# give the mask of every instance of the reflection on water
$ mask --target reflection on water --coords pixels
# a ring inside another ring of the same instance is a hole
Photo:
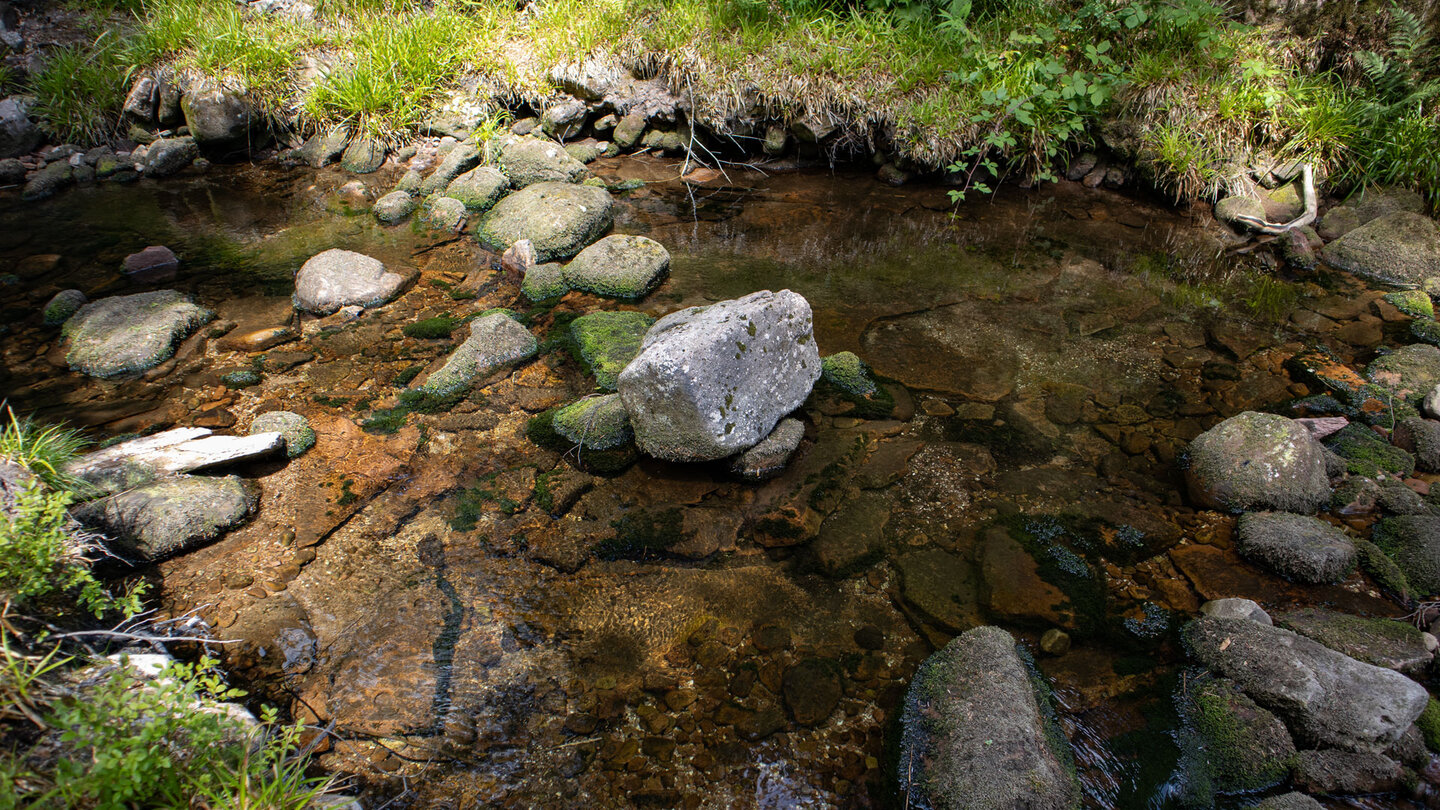
[[[0,199],[0,267],[59,253],[53,272],[6,288],[5,386],[20,407],[94,426],[99,436],[185,423],[243,430],[252,414],[282,406],[308,415],[321,437],[315,450],[279,469],[248,470],[265,492],[257,519],[216,544],[159,566],[167,609],[201,609],[220,631],[242,637],[231,664],[263,693],[308,720],[334,724],[338,741],[321,752],[325,766],[361,774],[373,791],[419,806],[867,807],[892,804],[888,742],[910,674],[933,648],[978,622],[1000,623],[1032,649],[1052,626],[1072,633],[1071,652],[1036,659],[1057,690],[1063,727],[1075,749],[1088,807],[1165,807],[1174,805],[1176,627],[1216,593],[1387,608],[1356,588],[1303,591],[1242,566],[1228,547],[1228,528],[1185,507],[1175,461],[1189,440],[1228,413],[1274,405],[1298,393],[1274,358],[1299,327],[1180,303],[1174,279],[1138,273],[1144,257],[1216,257],[1224,244],[1184,213],[1072,184],[949,207],[944,188],[888,188],[861,174],[733,175],[721,189],[657,183],[621,198],[616,230],[649,234],[673,251],[671,278],[637,307],[654,315],[764,289],[791,288],[810,299],[822,352],[856,351],[886,379],[898,404],[890,415],[859,419],[848,401],[821,390],[801,413],[808,438],[784,475],[760,486],[732,481],[716,468],[644,461],[616,475],[594,476],[524,438],[530,416],[588,393],[593,385],[563,346],[564,325],[572,315],[618,305],[574,293],[554,307],[531,307],[473,242],[410,227],[382,228],[339,188],[352,177],[237,167],[182,182],[78,189],[37,207]],[[132,290],[117,272],[122,257],[149,244],[169,244],[183,260],[176,288],[191,292],[242,331],[289,322],[289,279],[305,258],[327,247],[357,249],[418,275],[403,298],[356,321],[252,356],[209,342],[165,375],[112,384],[70,376],[34,313],[53,291],[76,285],[93,297]],[[406,413],[382,426],[404,381],[445,355],[456,341],[406,337],[402,325],[440,313],[462,318],[501,305],[523,312],[550,352],[443,413]],[[303,623],[314,636],[315,656],[276,672],[243,652],[266,632]],[[672,166],[642,159],[596,165],[604,177],[674,175]],[[262,385],[232,392],[217,383],[221,370],[263,368]],[[372,200],[396,179],[384,174],[364,177]],[[468,277],[479,296],[453,294]]]

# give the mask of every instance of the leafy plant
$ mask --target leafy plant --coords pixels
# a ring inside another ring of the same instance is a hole
[[[0,509],[0,591],[20,605],[50,602],[72,595],[81,608],[99,617],[115,609],[129,617],[139,612],[139,597],[143,591],[138,587],[116,599],[93,575],[85,555],[86,543],[67,512],[72,500],[69,493],[48,490],[33,481],[13,494],[13,501],[8,508]]]

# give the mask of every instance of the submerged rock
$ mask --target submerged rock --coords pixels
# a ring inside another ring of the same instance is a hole
[[[475,383],[502,368],[534,356],[538,350],[538,342],[530,331],[503,312],[495,312],[471,322],[470,335],[418,389],[435,396],[446,397],[465,391]]]
[[[576,183],[585,178],[588,172],[584,164],[570,156],[560,144],[544,139],[526,136],[508,139],[501,144],[499,157],[500,169],[516,189],[523,189],[536,184],[553,182]]]
[[[561,297],[570,290],[565,280],[563,264],[552,262],[534,265],[525,270],[521,285],[521,292],[532,302],[548,301]]]
[[[150,562],[182,552],[214,539],[245,520],[255,508],[258,499],[238,477],[212,478],[196,476],[178,476],[143,485],[77,508],[74,513],[82,522],[101,530],[116,540],[123,554],[141,562]]]
[[[405,282],[404,276],[386,271],[385,265],[377,259],[352,251],[337,249],[330,249],[314,256],[303,265],[296,277],[293,303],[296,308],[320,315],[329,315],[344,307],[352,305],[371,307],[388,302],[399,293]]]
[[[389,224],[400,222],[412,214],[418,206],[418,201],[405,190],[395,190],[381,197],[373,207],[373,212],[379,221]]]
[[[617,394],[589,397],[561,408],[555,413],[552,424],[556,433],[581,448],[592,450],[611,450],[629,444],[634,439],[628,416]]]
[[[57,293],[47,302],[42,312],[45,325],[50,326],[58,326],[64,323],[89,301],[82,291],[74,289],[68,289]]]
[[[151,245],[136,253],[128,255],[123,261],[122,268],[128,279],[138,284],[147,284],[173,280],[179,268],[179,259],[167,246]]]
[[[646,333],[654,323],[654,319],[644,313],[628,311],[602,311],[584,315],[574,320],[569,327],[570,335],[583,362],[596,378],[596,387],[603,391],[616,391],[619,374],[639,352]]]
[[[1182,715],[1187,722],[1182,745],[1182,765],[1186,773],[1187,804],[1191,806],[1212,806],[1214,793],[1229,794],[1256,791],[1275,786],[1286,779],[1297,749],[1285,725],[1274,714],[1258,705],[1231,680],[1224,678],[1207,678],[1198,683],[1189,684],[1180,701]]]
[[[1343,580],[1356,565],[1356,549],[1344,531],[1317,518],[1280,512],[1265,513],[1246,513],[1240,517],[1237,528],[1236,549],[1244,557],[1265,566],[1290,579],[1306,583],[1328,583]]]
[[[749,481],[762,481],[780,474],[804,438],[804,425],[798,419],[786,418],[781,420],[766,438],[737,456],[730,462],[729,469],[731,474]]]
[[[643,236],[613,235],[604,238],[580,252],[565,268],[565,278],[570,288],[609,297],[633,299],[642,298],[660,284],[669,268],[671,256],[661,244]]]
[[[811,547],[820,568],[826,575],[833,577],[843,576],[881,551],[884,531],[891,514],[889,499],[877,492],[867,491],[847,500],[840,508],[826,519]]]
[[[916,673],[906,696],[902,721],[904,732],[898,768],[901,790],[916,806],[944,810],[997,810],[1022,806],[1031,810],[1067,810],[1080,804],[1080,790],[1063,736],[1049,715],[1048,697],[1041,693],[1010,635],[996,626],[970,629],[927,659]]]
[[[619,375],[618,386],[642,450],[659,458],[676,461],[703,461],[720,459],[753,446],[770,433],[780,419],[804,403],[821,372],[813,332],[812,316],[807,300],[788,290],[777,292],[764,291],[705,307],[694,307],[665,316],[648,331],[639,354]]]
[[[214,317],[212,312],[191,302],[187,296],[172,289],[131,295],[110,297],[86,304],[64,324],[63,333],[68,342],[67,363],[73,369],[95,377],[108,378],[147,370],[169,358],[177,342]]]
[[[271,411],[258,415],[251,424],[247,434],[252,435],[279,432],[283,438],[287,457],[296,458],[314,446],[316,441],[316,435],[308,420],[300,414],[290,411]]]
[[[1287,418],[1271,414],[1246,412],[1223,421],[1191,442],[1186,479],[1192,499],[1201,506],[1232,511],[1267,509],[1311,514],[1328,501],[1330,493],[1324,449],[1304,427]]]
[[[521,239],[529,239],[535,247],[537,262],[549,262],[573,256],[600,237],[613,223],[613,199],[605,189],[557,182],[542,182],[525,188],[502,199],[481,219],[476,230],[476,239],[492,251],[502,252]]]
[[[1403,211],[1383,215],[1349,232],[1324,247],[1322,256],[1326,262],[1338,268],[1382,282],[1410,286],[1421,286],[1426,279],[1440,275],[1440,231],[1435,222],[1422,214]]]
[[[1185,627],[1183,635],[1190,652],[1213,671],[1235,681],[1256,702],[1282,717],[1299,744],[1339,748],[1354,751],[1382,751],[1394,743],[1412,724],[1427,704],[1428,694],[1424,688],[1399,673],[1362,663],[1295,633],[1250,621],[1201,617]]]

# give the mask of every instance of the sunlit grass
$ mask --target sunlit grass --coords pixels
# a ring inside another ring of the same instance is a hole
[[[114,37],[104,34],[89,46],[71,45],[50,49],[39,70],[29,76],[28,89],[35,99],[32,110],[50,135],[63,142],[95,143],[107,139],[115,127],[125,98],[128,73]]]

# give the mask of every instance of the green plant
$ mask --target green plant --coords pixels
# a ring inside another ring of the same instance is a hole
[[[64,472],[64,467],[91,443],[78,431],[59,425],[42,426],[31,417],[19,418],[12,409],[7,407],[8,422],[0,432],[0,456],[24,467],[39,478],[49,487],[59,490],[76,490],[84,487],[84,481]]]
[[[451,334],[459,323],[458,319],[446,316],[442,316],[424,319],[406,324],[402,329],[402,333],[408,337],[426,339],[434,339],[449,338]]]
[[[125,98],[128,72],[122,63],[120,50],[113,35],[106,31],[88,46],[73,45],[57,47],[48,53],[41,68],[30,76],[29,89],[36,99],[32,109],[48,133],[61,141],[87,144],[105,141],[112,131]]]
[[[226,685],[209,658],[201,658],[196,664],[172,663],[153,680],[139,679],[124,666],[117,667],[109,676],[77,697],[56,702],[46,722],[58,731],[63,753],[55,761],[51,787],[25,806],[36,808],[50,806],[193,808],[198,797],[207,800],[203,807],[301,809],[330,788],[330,780],[306,777],[304,759],[295,755],[300,726],[278,726],[274,709],[265,711],[259,729],[250,728],[214,704],[245,694]]]
[[[29,655],[11,646],[11,634],[4,621],[4,617],[0,615],[0,699],[0,721],[24,719],[41,728],[46,727],[41,716],[53,693],[47,677],[73,660],[70,656],[61,656],[58,643],[42,656]]]
[[[47,490],[38,483],[33,482],[13,493],[13,500],[8,508],[0,509],[0,591],[22,607],[72,596],[81,608],[99,617],[115,609],[128,617],[138,612],[142,588],[138,587],[118,598],[112,596],[93,575],[85,555],[88,544],[72,523],[67,510],[72,500],[68,492]]]

